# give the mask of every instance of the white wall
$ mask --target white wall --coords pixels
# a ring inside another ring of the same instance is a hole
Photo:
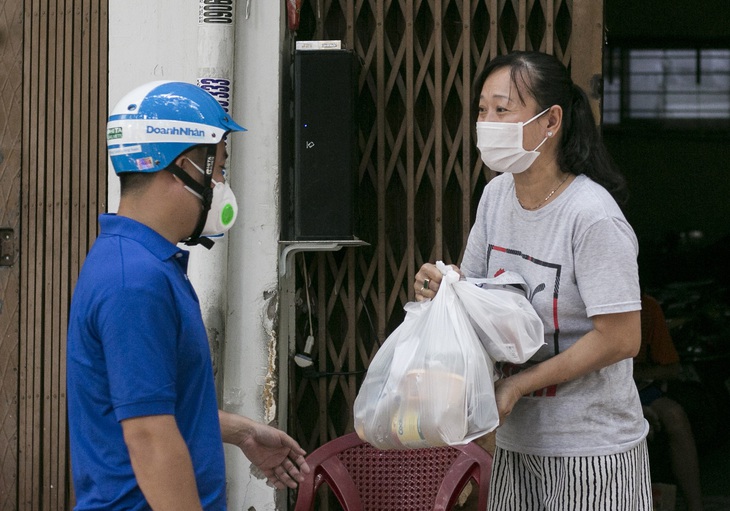
[[[189,273],[199,295],[208,332],[215,349],[219,346],[224,359],[215,361],[217,369],[223,371],[221,408],[265,422],[275,419],[277,414],[275,368],[278,346],[274,325],[278,314],[277,246],[278,236],[279,116],[279,82],[282,3],[270,0],[251,1],[248,20],[245,0],[236,3],[235,64],[233,88],[233,118],[248,129],[247,133],[231,135],[229,149],[229,178],[240,207],[239,218],[224,242],[218,242],[211,252],[201,248],[192,249]],[[129,89],[152,80],[165,79],[195,82],[200,64],[198,60],[198,2],[173,0],[109,0],[109,104],[114,105]],[[275,503],[283,497],[267,486],[264,479],[251,472],[249,463],[238,449],[226,447],[229,510],[282,510]],[[118,209],[118,181],[112,172],[109,181],[109,212]]]
[[[244,19],[246,2],[239,0],[236,39],[236,60],[234,94],[234,118],[243,124],[249,131],[239,137],[232,153],[232,172],[241,177],[231,183],[240,200],[242,221],[229,238],[227,341],[225,351],[225,379],[223,397],[225,410],[248,416],[268,423],[277,417],[275,373],[278,345],[274,328],[278,311],[278,280],[277,267],[279,228],[279,121],[280,59],[282,2],[267,0],[250,0],[251,9],[249,19]],[[227,464],[229,491],[229,510],[247,510],[254,506],[256,511],[277,509],[273,503],[274,493],[263,481],[249,475],[250,464],[240,452],[232,453],[227,449]]]

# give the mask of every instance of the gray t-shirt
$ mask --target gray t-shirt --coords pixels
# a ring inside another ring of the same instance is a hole
[[[546,344],[524,366],[547,359],[565,350],[593,328],[591,316],[641,310],[637,262],[638,244],[634,233],[618,206],[606,190],[586,176],[580,175],[551,203],[535,211],[523,210],[516,199],[513,175],[505,174],[493,179],[485,188],[469,238],[461,268],[467,277],[493,277],[504,271],[513,271],[521,275],[530,287],[530,301],[544,323]],[[581,456],[613,454],[633,448],[646,436],[648,430],[632,375],[632,359],[626,359],[569,382],[541,390],[520,399],[509,416],[497,430],[497,444],[502,448],[523,453],[547,456]],[[502,371],[507,375],[519,371],[520,367],[503,364]]]

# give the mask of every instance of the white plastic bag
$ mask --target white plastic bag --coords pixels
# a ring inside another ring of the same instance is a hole
[[[445,274],[436,296],[432,301],[410,302],[405,306],[406,314],[404,322],[388,337],[374,357],[354,404],[354,416],[355,428],[361,438],[380,449],[411,448],[464,444],[496,428],[499,418],[494,397],[493,376],[493,365],[476,334],[462,305],[454,293],[453,284],[459,280],[459,273],[439,262],[437,266]]]
[[[523,278],[514,272],[505,272],[498,277],[483,279],[467,279],[454,283],[454,290],[464,307],[476,332],[493,361],[503,361],[518,364],[524,363],[536,353],[544,344],[544,325],[525,295],[530,292]]]

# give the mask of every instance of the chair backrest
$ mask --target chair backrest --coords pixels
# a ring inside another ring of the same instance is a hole
[[[479,509],[486,509],[492,458],[488,452],[476,444],[469,444],[462,446],[396,450],[380,450],[361,440],[356,433],[350,433],[326,443],[311,453],[307,458],[311,471],[299,486],[295,511],[312,511],[318,488],[326,481],[345,511],[444,511],[452,509],[467,482],[471,479],[479,486]]]

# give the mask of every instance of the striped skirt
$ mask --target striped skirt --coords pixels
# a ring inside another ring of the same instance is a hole
[[[644,441],[636,447],[626,452],[611,455],[578,457],[551,457],[522,454],[497,448],[494,456],[488,511],[652,511],[651,485],[647,447]]]

